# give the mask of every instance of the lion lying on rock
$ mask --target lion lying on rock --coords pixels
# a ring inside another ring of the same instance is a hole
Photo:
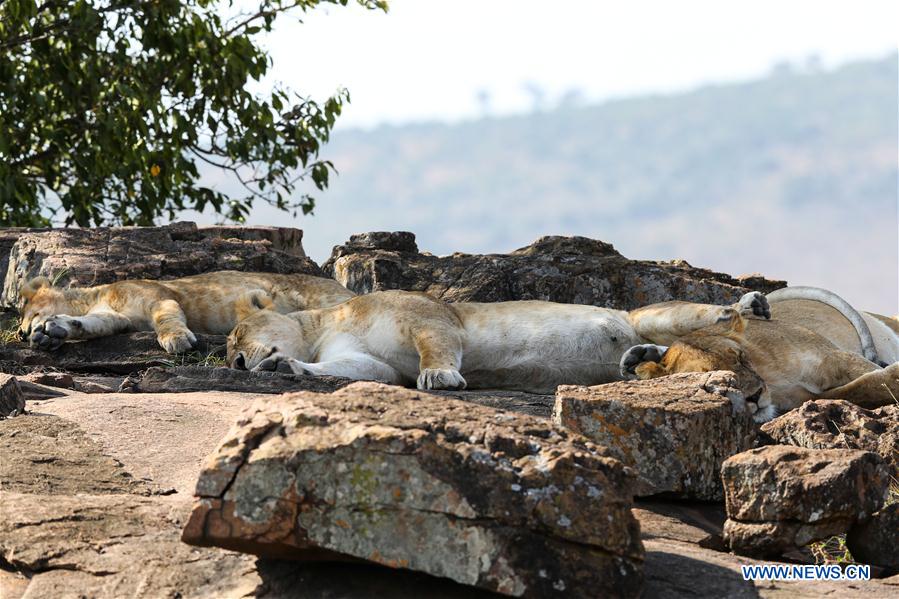
[[[634,374],[641,379],[649,379],[676,373],[727,370],[734,371],[758,422],[764,422],[811,399],[844,399],[866,408],[872,408],[893,403],[899,398],[899,338],[899,322],[891,325],[891,318],[866,313],[849,319],[819,302],[805,300],[793,290],[793,294],[771,295],[772,320],[745,320],[741,317],[693,332],[680,338],[669,347],[654,345],[635,346],[626,352],[621,363],[623,376]],[[859,337],[863,347],[859,350]]]
[[[359,296],[334,307],[283,314],[260,308],[267,300],[257,294],[246,297],[242,309],[246,314],[228,338],[228,362],[234,368],[337,376],[399,384],[416,383],[420,389],[486,388],[549,392],[562,383],[592,385],[620,379],[619,358],[629,347],[647,340],[664,344],[700,328],[738,317],[769,318],[768,304],[763,295],[752,291],[731,307],[677,302],[668,302],[628,312],[590,306],[534,301],[449,304],[418,292],[385,291]]]
[[[268,307],[281,312],[332,306],[355,295],[332,279],[299,274],[252,273],[231,271],[219,271],[167,281],[129,280],[94,287],[61,289],[53,286],[43,277],[30,280],[20,292],[23,302],[19,337],[42,349],[55,350],[67,341],[90,339],[131,331],[155,331],[160,344],[167,352],[175,353],[189,350],[196,342],[195,334],[228,334],[237,323],[236,302],[251,292],[265,293]]]

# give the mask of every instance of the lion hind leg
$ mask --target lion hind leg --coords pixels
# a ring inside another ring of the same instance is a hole
[[[419,355],[419,375],[417,381],[417,388],[424,390],[460,390],[467,388],[467,383],[460,372],[462,356],[462,340],[457,331],[438,328],[427,328],[413,332],[413,343]]]
[[[151,306],[151,317],[159,344],[169,353],[180,353],[188,350],[196,345],[196,337],[187,326],[186,316],[177,301],[170,299],[154,302]]]
[[[899,363],[895,363],[885,368],[871,371],[862,375],[848,383],[822,392],[818,397],[824,399],[843,399],[864,408],[874,408],[899,402]]]

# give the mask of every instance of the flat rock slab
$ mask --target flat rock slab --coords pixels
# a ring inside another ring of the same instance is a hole
[[[810,542],[848,531],[855,522],[866,520],[884,504],[889,481],[888,471],[878,454],[857,450],[815,450],[786,446],[769,446],[748,451],[729,458],[722,466],[721,475],[724,486],[728,519],[724,528],[724,536],[732,550],[750,555],[775,555]]]
[[[153,367],[133,378],[128,386],[136,392],[145,393],[170,393],[204,391],[235,391],[251,393],[267,393],[276,394],[300,391],[333,392],[354,382],[350,379],[328,376],[316,376],[236,370],[227,368],[212,368],[197,366],[184,366],[171,368]],[[544,418],[549,418],[555,400],[554,396],[502,390],[434,391],[428,390],[421,393],[465,401],[499,409],[519,412]]]
[[[159,365],[174,365],[199,361],[209,356],[224,357],[226,337],[218,335],[197,335],[196,349],[186,354],[167,354],[159,344],[155,332],[136,332],[105,337],[84,341],[63,344],[58,350],[51,352],[30,348],[26,343],[13,343],[0,347],[0,360],[11,360],[25,366],[44,366],[72,372],[114,374],[128,374]]]
[[[305,390],[319,392],[331,392],[351,384],[352,380],[340,377],[285,374],[273,372],[237,370],[225,367],[212,368],[199,366],[182,366],[171,368],[152,367],[135,379],[131,385],[132,390],[141,393],[162,393],[226,391],[277,394],[288,392]]]
[[[125,279],[170,279],[218,270],[231,270],[321,275],[319,267],[303,253],[301,242],[302,232],[296,229],[268,227],[217,227],[199,228],[192,222],[180,222],[160,227],[124,227],[77,229],[55,229],[21,233],[10,249],[0,308],[19,308],[18,291],[28,279],[41,275],[51,277],[62,275],[61,282],[64,286],[93,286]]]
[[[844,400],[813,400],[805,403],[800,407],[762,425],[762,432],[767,435],[776,443],[815,449],[858,449],[875,452],[882,456],[891,471],[891,475],[899,481],[899,404],[885,406],[872,410],[865,409]]]
[[[757,428],[745,406],[733,373],[719,371],[707,373],[684,373],[643,381],[628,381],[590,387],[559,386],[552,419],[557,424],[584,435],[598,444],[609,448],[617,458],[637,472],[639,479],[636,494],[640,496],[663,495],[719,501],[724,496],[719,474],[723,460],[753,446]]]
[[[53,495],[73,495],[79,493],[102,494],[129,493],[149,495],[156,490],[143,481],[135,480],[123,467],[121,463],[105,453],[101,444],[91,438],[74,422],[46,414],[30,414],[0,422],[0,479],[4,490],[26,493]]]
[[[113,494],[99,495],[42,495],[2,492],[0,498],[3,514],[0,524],[0,555],[9,567],[30,574],[30,579],[23,598],[52,597],[235,597],[251,595],[262,582],[255,572],[254,561],[247,556],[214,550],[193,548],[179,542],[177,530],[189,510],[188,504],[132,495]]]
[[[582,237],[544,236],[530,245],[506,254],[475,255],[459,254],[439,257],[419,252],[414,235],[408,232],[373,232],[352,236],[347,243],[335,247],[330,258],[322,267],[324,272],[358,294],[391,289],[422,291],[447,301],[479,301],[488,302],[532,299],[630,309],[661,301],[680,300],[720,304],[735,303],[746,291],[755,290],[765,293],[787,285],[782,281],[769,281],[760,276],[735,278],[692,266],[683,261],[657,262],[629,260],[617,252],[610,244]]]
[[[544,421],[376,383],[357,383],[331,394],[300,393],[257,400],[238,420],[216,451],[209,457],[197,483],[198,499],[182,539],[196,545],[214,545],[258,554],[302,559],[351,558],[420,571],[470,585],[517,596],[637,596],[641,588],[642,551],[637,523],[631,514],[631,472],[584,439],[549,427]]]
[[[206,393],[150,394],[130,393],[108,394],[86,394],[76,393],[29,404],[30,417],[44,415],[57,416],[75,424],[93,441],[99,444],[103,454],[122,464],[135,479],[151,484],[154,488],[188,500],[192,497],[195,483],[205,456],[214,449],[240,412],[261,395],[210,391]]]

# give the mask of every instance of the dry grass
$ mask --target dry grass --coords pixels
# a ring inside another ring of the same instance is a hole
[[[855,563],[855,561],[846,545],[846,534],[841,534],[822,541],[811,543],[808,547],[815,559],[816,563],[820,565],[827,564],[848,564]]]
[[[159,360],[169,367],[182,366],[199,366],[213,368],[218,367],[227,366],[225,357],[218,355],[215,351],[207,353],[195,351],[178,355],[173,359]]]
[[[0,344],[9,344],[19,341],[18,336],[18,318],[14,315],[0,313]]]

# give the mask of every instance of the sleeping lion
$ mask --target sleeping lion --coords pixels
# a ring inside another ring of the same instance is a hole
[[[741,317],[690,333],[668,347],[652,345],[637,346],[628,350],[622,358],[622,375],[648,379],[682,372],[733,371],[757,421],[764,422],[811,399],[844,399],[867,409],[899,402],[899,321],[884,316],[862,313],[855,325],[861,328],[855,336],[854,325],[835,310],[812,301],[800,299],[795,292],[771,298],[771,320],[745,320]],[[870,345],[865,349],[859,349],[860,337],[863,345]]]
[[[48,279],[42,277],[30,280],[20,292],[23,303],[19,337],[42,349],[55,350],[65,342],[95,338],[130,331],[155,331],[160,345],[169,353],[184,352],[196,344],[195,334],[228,334],[237,323],[236,302],[251,292],[264,293],[268,299],[267,306],[281,312],[332,306],[355,295],[332,279],[299,274],[252,273],[231,271],[219,271],[167,281],[141,280],[127,280],[94,287],[61,289],[51,285]]]
[[[333,307],[285,314],[262,308],[268,298],[252,293],[241,306],[243,318],[228,338],[228,363],[235,368],[337,376],[399,384],[415,384],[422,389],[489,388],[551,393],[561,383],[592,385],[619,379],[619,358],[629,347],[642,342],[667,343],[694,330],[737,317],[765,318],[770,316],[764,295],[756,292],[748,293],[732,306],[668,302],[628,312],[591,306],[534,301],[449,304],[419,292],[387,291],[358,296]]]

